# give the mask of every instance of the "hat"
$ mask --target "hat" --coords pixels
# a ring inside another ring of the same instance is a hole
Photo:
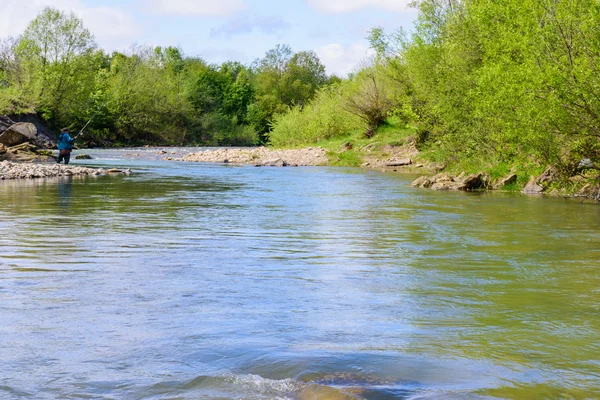
[[[69,129],[67,128],[63,128],[62,127],[61,132],[69,132]]]

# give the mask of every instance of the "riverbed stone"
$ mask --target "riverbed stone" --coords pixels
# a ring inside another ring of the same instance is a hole
[[[535,177],[531,177],[531,179],[530,180],[522,191],[522,193],[527,194],[539,194],[543,192],[544,188],[537,183]]]
[[[275,166],[298,165],[307,166],[327,164],[327,152],[323,149],[318,147],[299,149],[269,149],[265,147],[257,147],[255,148],[231,149],[214,149],[202,151],[185,155],[182,159],[183,161],[202,162],[211,162],[222,163],[225,159],[228,163],[235,164],[243,164],[259,166]]]
[[[288,165],[287,164],[283,159],[279,158],[274,158],[276,159],[271,159],[263,161],[261,165],[264,166],[276,166],[280,167]]]
[[[75,158],[76,159],[80,160],[81,159],[86,159],[88,160],[93,158],[90,155],[86,154],[78,154],[80,155],[76,155]]]
[[[472,174],[463,179],[457,189],[462,190],[468,191],[481,189],[485,188],[486,185],[484,177],[484,174],[480,172],[476,174]]]
[[[385,162],[387,163],[385,165],[389,167],[394,167],[411,165],[412,164],[412,160],[409,158],[403,158],[405,159],[401,159],[392,161]]]
[[[89,168],[51,163],[45,163],[41,164],[35,163],[24,163],[18,162],[4,161],[0,163],[0,180],[15,179],[24,179],[41,178],[78,175],[87,175],[96,174],[97,170]]]
[[[413,181],[411,185],[414,187],[429,188],[430,188],[433,183],[433,181],[428,177],[426,176],[422,176]]]
[[[450,181],[438,181],[440,182],[436,182],[431,186],[431,190],[442,191],[458,190],[458,185],[456,182]]]

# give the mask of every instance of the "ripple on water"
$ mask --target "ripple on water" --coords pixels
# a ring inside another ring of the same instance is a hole
[[[258,168],[158,162],[140,150],[140,160],[124,160],[124,151],[93,154],[92,165],[133,167],[135,175],[0,185],[0,376],[0,397],[60,398],[73,397],[134,399],[197,398],[311,399],[316,398],[412,399],[510,397],[591,398],[600,396],[600,345],[600,316],[596,299],[600,282],[600,214],[594,205],[508,195],[471,195],[463,193],[438,193],[410,188],[410,178],[372,172],[327,168]]]

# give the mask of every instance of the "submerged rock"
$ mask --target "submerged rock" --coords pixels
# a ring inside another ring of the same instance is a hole
[[[75,159],[92,159],[92,157],[90,155],[86,154],[80,154],[75,156]]]

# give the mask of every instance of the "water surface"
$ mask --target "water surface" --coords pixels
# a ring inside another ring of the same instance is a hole
[[[359,170],[317,167],[277,168],[160,162],[155,150],[92,151],[97,158],[84,165],[131,167],[134,175],[116,176],[0,182],[0,398],[201,399],[290,399],[337,398],[390,399],[584,398],[600,397],[600,208],[595,204],[503,194],[441,193],[409,187],[412,177]]]

